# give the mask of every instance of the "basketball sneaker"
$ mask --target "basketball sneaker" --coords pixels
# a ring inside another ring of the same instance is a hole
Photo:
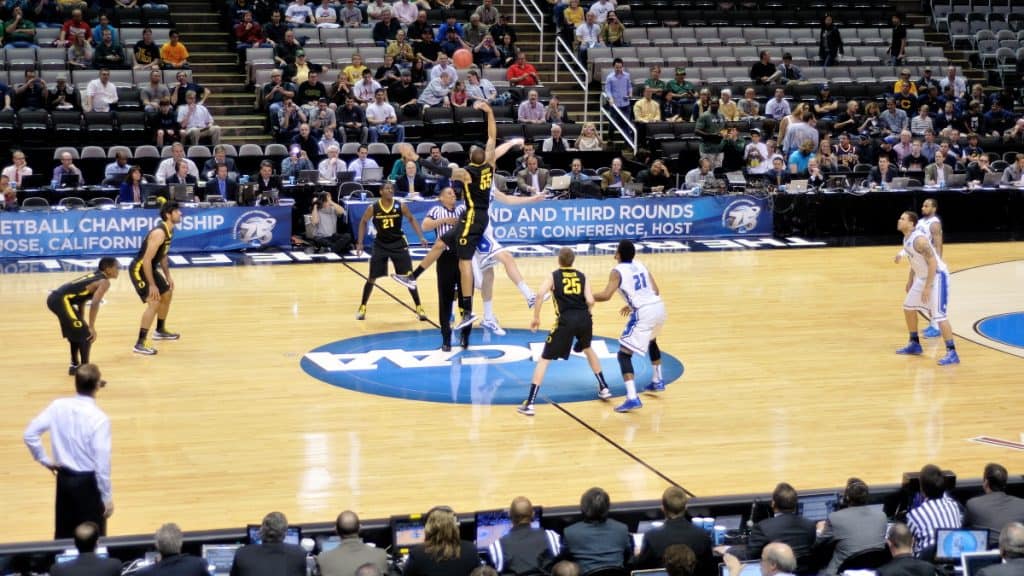
[[[525,402],[517,407],[517,411],[521,414],[528,416],[534,416],[535,412],[534,405]]]
[[[440,348],[442,352],[449,352],[453,349],[452,348],[450,343],[444,342],[441,346],[441,348]]]
[[[929,325],[924,331],[923,329],[922,335],[926,338],[936,338],[941,336],[941,331],[937,327]]]
[[[409,289],[413,290],[417,288],[417,280],[413,278],[411,274],[391,274],[390,277],[395,281]]]
[[[612,398],[612,393],[608,387],[600,387],[598,393],[598,398],[603,400],[607,400]]]
[[[468,314],[463,314],[461,320],[457,324],[452,327],[453,330],[460,330],[470,326],[480,318],[476,314],[470,313]]]
[[[531,309],[535,306],[537,299],[535,294],[531,294],[526,300],[528,305],[528,308]],[[543,302],[546,302],[550,300],[551,296],[551,291],[545,294]]]
[[[469,339],[469,332],[462,332],[460,335],[460,345],[463,350],[467,350],[470,346]]]
[[[153,334],[153,340],[176,340],[180,339],[180,334],[156,330]]]
[[[919,342],[909,342],[906,346],[897,350],[896,353],[902,355],[919,355],[923,353],[923,350]]]
[[[416,308],[416,312],[420,321],[427,321],[429,320],[422,305],[418,305]]]
[[[358,320],[365,320],[366,316],[366,306],[364,305],[360,305],[357,311],[356,318]]]
[[[506,335],[506,331],[501,327],[496,318],[485,318],[481,324],[481,327],[490,331],[498,336],[502,336]]]
[[[623,403],[614,409],[616,412],[623,413],[628,412],[634,409],[642,408],[642,403],[639,398],[630,399],[628,397]]]
[[[72,375],[72,376],[76,375],[79,365],[77,364],[69,364],[68,373],[68,375]]]
[[[665,390],[666,386],[663,380],[652,380],[651,383],[644,387],[644,391],[649,392],[660,392]]]
[[[960,363],[960,359],[956,350],[947,350],[947,351],[944,357],[938,360],[937,365],[944,366],[951,365]]]
[[[141,344],[136,343],[133,348],[133,352],[137,354],[144,355],[156,355],[158,351],[152,347],[148,341],[146,341]]]

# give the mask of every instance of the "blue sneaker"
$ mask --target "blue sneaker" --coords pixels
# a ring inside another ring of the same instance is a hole
[[[666,386],[663,380],[652,380],[652,382],[646,386],[645,385],[644,392],[660,392],[665,390]]]
[[[936,338],[941,336],[941,331],[936,327],[932,326],[928,326],[924,331],[923,329],[922,335],[926,338]]]
[[[945,356],[937,361],[938,365],[943,366],[951,365],[960,363],[960,359],[956,350],[948,350]]]
[[[902,348],[897,350],[896,353],[902,355],[919,355],[923,353],[923,350],[919,342],[909,342],[906,346]]]
[[[629,412],[630,410],[642,408],[642,404],[639,398],[631,399],[626,398],[626,401],[614,409],[617,412],[622,413]]]

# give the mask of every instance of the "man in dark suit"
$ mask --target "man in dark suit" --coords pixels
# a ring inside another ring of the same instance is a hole
[[[869,495],[868,485],[859,479],[850,478],[846,486],[844,497],[847,507],[830,514],[827,520],[819,522],[817,545],[835,542],[832,558],[825,571],[826,574],[836,574],[838,569],[847,558],[863,551],[884,548],[887,519],[883,511],[866,507]]]
[[[983,485],[984,494],[967,500],[966,509],[965,527],[989,530],[989,546],[994,548],[999,539],[998,531],[1011,522],[1024,522],[1024,499],[1005,494],[1008,475],[1006,468],[996,463],[990,463],[984,468]]]
[[[92,522],[84,522],[77,527],[74,534],[74,542],[79,554],[75,559],[64,563],[53,565],[50,570],[51,576],[120,576],[122,565],[120,561],[112,558],[101,558],[95,554],[100,531],[98,525]]]
[[[195,556],[181,553],[183,537],[181,529],[174,523],[168,523],[161,526],[155,534],[155,545],[159,555],[158,563],[148,567],[139,572],[137,576],[208,576],[208,566],[204,560]]]
[[[214,177],[206,182],[206,189],[205,191],[207,199],[210,195],[220,195],[224,200],[235,201],[237,197],[237,183],[229,177],[229,167],[225,164],[219,164],[216,168]]]
[[[913,550],[914,537],[905,523],[896,523],[889,530],[886,541],[893,558],[891,561],[877,569],[878,576],[938,576],[937,567],[929,562],[914,557]]]
[[[517,173],[517,189],[520,194],[534,196],[540,194],[546,189],[548,183],[549,171],[539,167],[539,162],[538,157],[534,156],[527,159],[527,164],[525,168]]]
[[[343,511],[336,519],[336,532],[341,540],[340,544],[332,550],[321,553],[318,557],[318,564],[322,576],[355,576],[359,567],[369,563],[375,565],[382,574],[387,574],[387,555],[384,550],[365,544],[360,537],[360,520],[354,511]]]
[[[661,508],[666,519],[662,527],[645,532],[641,550],[635,562],[636,569],[651,569],[665,566],[664,553],[670,545],[686,544],[695,555],[697,561],[696,574],[700,576],[713,574],[715,569],[710,538],[707,532],[693,525],[686,515],[688,496],[684,490],[676,486],[671,486],[663,492]]]
[[[999,548],[1003,563],[986,567],[979,572],[977,576],[1019,576],[1024,573],[1024,524],[1017,522],[1011,522],[1002,529],[999,538]]]
[[[878,160],[878,165],[871,168],[866,184],[873,186],[886,186],[891,185],[892,179],[898,177],[898,170],[893,166],[887,157],[881,156]]]
[[[257,196],[261,195],[270,190],[276,190],[280,191],[281,185],[280,178],[273,174],[274,169],[272,162],[265,160],[260,163],[259,172],[253,177],[253,182],[257,184]]]
[[[563,545],[562,556],[577,563],[582,574],[586,574],[600,568],[623,568],[632,555],[633,543],[627,528],[624,524],[608,518],[610,499],[606,491],[595,486],[583,494],[580,504],[583,520],[567,527],[563,534]]]
[[[816,526],[814,522],[797,515],[798,503],[798,493],[789,483],[779,483],[773,492],[771,505],[774,516],[759,522],[751,529],[746,550],[729,549],[728,552],[741,559],[754,560],[760,558],[762,550],[769,542],[782,542],[789,545],[797,560],[800,574],[809,570],[807,565],[811,558],[811,551],[816,539]]]
[[[306,576],[306,552],[299,546],[283,542],[288,526],[287,520],[284,514],[279,512],[271,512],[264,517],[260,530],[261,543],[248,545],[238,550],[235,556],[230,575],[235,576]]]

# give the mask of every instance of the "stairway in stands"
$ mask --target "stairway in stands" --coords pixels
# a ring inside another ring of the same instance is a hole
[[[183,42],[188,49],[194,77],[199,84],[208,88],[212,92],[206,104],[218,125],[222,127],[222,142],[233,144],[253,143],[262,144],[270,142],[271,138],[264,130],[262,115],[253,112],[254,95],[246,86],[246,77],[240,70],[237,54],[229,47],[230,35],[222,29],[220,16],[212,0],[177,0],[170,5],[173,20]]]

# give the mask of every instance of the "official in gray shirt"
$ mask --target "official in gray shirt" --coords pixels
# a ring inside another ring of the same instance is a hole
[[[563,547],[562,556],[578,563],[581,574],[586,574],[599,568],[624,567],[633,555],[633,543],[626,525],[607,517],[611,502],[609,496],[602,488],[594,487],[585,492],[581,498],[581,509],[583,520],[567,527],[563,534]]]

